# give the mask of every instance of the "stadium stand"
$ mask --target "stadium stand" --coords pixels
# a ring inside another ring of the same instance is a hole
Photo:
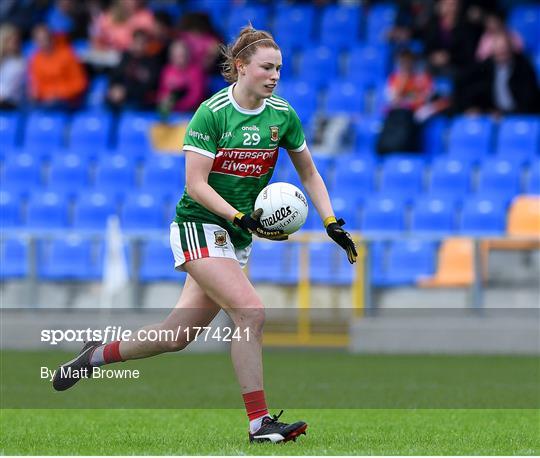
[[[398,151],[388,157],[376,156],[375,146],[388,107],[384,87],[396,46],[385,38],[396,20],[397,8],[394,2],[376,2],[368,6],[294,4],[284,1],[273,3],[231,3],[206,0],[187,2],[172,12],[175,17],[189,11],[208,11],[213,18],[216,29],[229,39],[248,22],[272,30],[284,53],[284,71],[276,92],[291,103],[304,125],[309,141],[317,120],[345,114],[353,140],[350,151],[328,151],[314,160],[329,189],[336,212],[347,221],[347,228],[357,230],[364,236],[390,240],[371,242],[369,257],[372,283],[377,286],[415,284],[419,277],[434,277],[421,285],[469,285],[472,280],[472,240],[447,238],[461,235],[478,237],[537,235],[538,196],[540,192],[540,117],[535,114],[502,114],[499,119],[490,116],[447,113],[431,118],[422,128],[422,150],[414,156]],[[159,119],[156,112],[125,111],[111,114],[104,102],[110,79],[100,72],[92,78],[81,110],[37,110],[30,104],[15,111],[0,110],[0,207],[3,229],[24,229],[38,235],[44,230],[69,230],[73,233],[104,230],[109,215],[118,214],[125,229],[132,232],[166,230],[185,185],[184,157],[155,152],[148,133]],[[43,248],[41,277],[48,280],[97,278],[97,270],[67,263],[77,253],[86,260],[92,253],[92,266],[99,262],[95,247],[83,238],[59,239]],[[298,282],[299,246],[261,243],[253,251],[249,273],[255,281],[290,284]],[[313,282],[348,286],[352,281],[352,272],[330,245],[310,243],[310,274]],[[180,281],[183,277],[170,269],[171,257],[166,241],[150,239],[141,245],[140,281]],[[508,24],[522,36],[526,51],[540,71],[540,9],[535,5],[517,5],[509,10]],[[2,278],[20,278],[28,274],[26,242],[11,237],[1,241]],[[281,151],[273,180],[301,184],[285,152]],[[304,230],[323,230],[316,210],[311,204]],[[437,79],[436,90],[445,94],[454,90],[449,78]],[[88,50],[88,40],[81,40],[75,48],[82,57]],[[211,75],[215,85],[224,87],[222,78]],[[30,54],[32,45],[23,46]],[[411,236],[407,241],[393,239]]]

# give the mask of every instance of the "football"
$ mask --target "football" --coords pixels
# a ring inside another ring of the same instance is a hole
[[[305,222],[308,214],[308,206],[306,198],[300,189],[291,184],[283,182],[278,182],[266,186],[259,194],[256,200],[254,209],[262,208],[263,212],[260,221],[263,227],[269,229],[282,230],[287,234],[291,234],[299,230]]]

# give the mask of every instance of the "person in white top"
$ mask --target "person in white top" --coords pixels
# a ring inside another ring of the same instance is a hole
[[[26,69],[26,63],[20,51],[20,38],[18,29],[14,26],[10,24],[4,24],[0,28],[0,109],[14,109],[21,104],[24,96],[24,85]]]

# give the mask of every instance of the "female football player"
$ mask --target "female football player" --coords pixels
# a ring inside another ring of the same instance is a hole
[[[263,388],[262,335],[265,316],[264,305],[242,269],[246,264],[251,249],[252,235],[273,240],[283,240],[288,237],[282,232],[265,229],[259,221],[262,212],[253,208],[256,197],[269,181],[276,163],[279,146],[286,149],[330,237],[344,249],[351,263],[355,262],[357,253],[349,234],[341,228],[344,222],[336,220],[325,185],[312,160],[298,116],[286,100],[273,94],[279,80],[283,57],[271,34],[248,27],[243,29],[233,44],[225,48],[224,78],[232,84],[201,104],[187,128],[183,149],[186,155],[186,189],[176,208],[176,217],[170,228],[170,239],[176,268],[187,272],[188,276],[178,303],[165,321],[142,329],[166,330],[209,325],[220,309],[225,311],[238,329],[250,332],[241,334],[244,338],[232,341],[231,349],[232,359],[250,422],[249,441],[289,441],[306,431],[307,424],[301,421],[290,424],[279,422],[277,417],[269,416]],[[114,362],[147,357],[184,348],[190,343],[186,333],[180,332],[177,340],[152,342],[142,340],[113,342],[105,345],[100,342],[88,342],[77,357],[62,367],[88,368]],[[56,390],[66,390],[79,380],[59,370],[53,382]]]

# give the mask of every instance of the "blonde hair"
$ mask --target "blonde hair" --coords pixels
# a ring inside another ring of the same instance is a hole
[[[257,30],[250,24],[241,30],[238,36],[233,43],[226,46],[221,46],[221,52],[224,58],[224,62],[222,65],[222,74],[228,83],[232,83],[238,81],[238,71],[235,64],[236,59],[241,59],[244,63],[249,63],[249,59],[253,56],[258,48],[263,47],[268,47],[279,50],[279,46],[275,42],[273,36],[268,32],[261,30]]]
[[[9,38],[13,36],[19,36],[19,32],[17,27],[11,24],[4,24],[0,26],[0,59],[4,57],[6,50],[6,43]]]

